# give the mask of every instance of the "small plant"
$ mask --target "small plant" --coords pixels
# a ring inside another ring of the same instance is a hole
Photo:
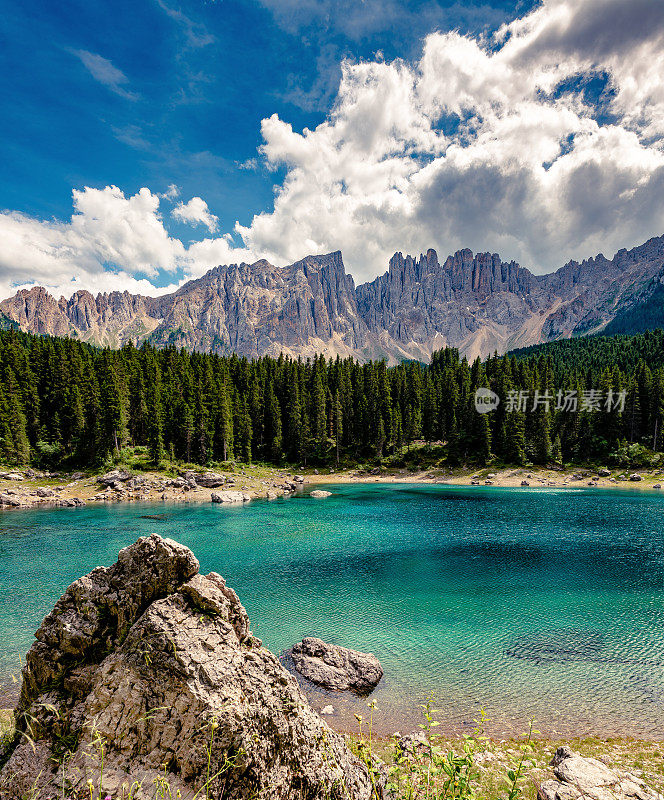
[[[534,730],[534,721],[531,720],[525,740],[520,743],[519,748],[521,752],[521,756],[515,769],[509,769],[507,773],[507,784],[509,791],[508,796],[508,800],[517,800],[521,793],[522,789],[522,782],[524,775],[524,764],[531,764],[534,766],[535,762],[528,756],[534,751],[533,742],[533,736],[539,734],[539,731]]]
[[[518,800],[522,795],[528,766],[535,764],[532,755],[535,749],[533,739],[538,733],[531,722],[528,732],[519,744],[520,756],[515,766],[497,766],[502,783],[495,789],[488,789],[481,780],[479,764],[483,763],[490,747],[490,740],[484,731],[487,720],[485,710],[481,708],[473,730],[456,743],[447,741],[434,730],[440,725],[434,716],[439,712],[432,707],[434,697],[430,696],[421,707],[423,720],[419,726],[421,733],[415,736],[395,739],[392,763],[388,765],[381,762],[374,751],[373,726],[374,702],[368,704],[371,710],[368,726],[361,715],[355,714],[359,727],[358,755],[367,768],[371,780],[373,800],[388,797],[392,800],[473,800],[477,798],[496,800]]]

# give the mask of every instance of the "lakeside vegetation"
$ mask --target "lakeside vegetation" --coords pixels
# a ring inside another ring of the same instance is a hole
[[[430,705],[425,706],[420,733],[403,739],[397,734],[389,738],[376,736],[370,728],[375,706],[370,702],[366,718],[358,718],[359,732],[348,736],[348,746],[366,765],[373,779],[372,800],[387,796],[393,800],[468,800],[474,797],[489,800],[513,800],[536,797],[539,785],[553,777],[550,762],[560,742],[539,736],[532,730],[517,738],[498,739],[491,736],[486,719],[481,711],[473,732],[465,736],[440,735],[436,731],[437,721]],[[634,775],[664,797],[664,743],[624,738],[577,737],[565,741],[580,756],[598,759],[609,768]],[[99,736],[92,739],[90,779],[85,789],[77,793],[70,788],[62,794],[62,800],[78,796],[83,800],[106,797],[103,785],[103,755],[108,744]],[[157,800],[173,796],[166,771],[163,777],[147,785],[138,780],[119,796],[129,800],[136,795]],[[13,712],[0,710],[0,742],[11,742],[15,736]],[[64,766],[71,754],[64,740],[62,747],[54,758]],[[199,789],[198,797],[210,798],[212,782],[209,778]],[[36,786],[26,794],[36,800],[43,795]],[[215,733],[211,726],[211,739],[206,740],[206,757]]]
[[[343,462],[399,462],[414,442],[438,443],[437,461],[449,464],[498,462],[522,465],[601,460],[625,466],[658,466],[664,431],[664,333],[658,330],[630,337],[595,337],[567,340],[470,363],[451,347],[434,354],[430,366],[410,361],[390,368],[383,362],[359,363],[351,359],[244,358],[128,345],[119,350],[99,349],[73,340],[37,336],[10,330],[0,332],[0,460],[11,466],[102,466],[119,460],[126,447],[147,447],[149,462],[156,465],[177,461],[199,464],[230,461],[335,466]],[[615,401],[605,406],[572,409],[560,406],[560,397],[571,392],[579,398],[590,393]],[[478,415],[474,405],[475,391],[482,387],[490,388],[502,399],[496,411]],[[508,402],[509,395],[520,392],[527,396],[526,406]],[[531,407],[536,393],[551,400]],[[614,400],[624,392],[622,407]]]

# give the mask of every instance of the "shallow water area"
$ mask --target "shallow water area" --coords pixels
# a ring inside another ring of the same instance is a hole
[[[378,655],[386,675],[371,697],[375,700],[374,724],[380,733],[414,729],[419,721],[419,706],[432,693],[443,732],[468,731],[482,706],[491,719],[490,732],[496,735],[520,733],[533,716],[541,733],[556,736],[595,734],[664,738],[664,496],[636,491],[530,489],[399,484],[327,485],[333,496],[316,500],[307,495],[231,508],[205,504],[133,504],[91,505],[80,509],[40,508],[0,512],[0,664],[12,697],[10,674],[17,673],[38,625],[68,584],[97,565],[114,563],[120,548],[153,531],[192,547],[204,571],[221,572],[247,607],[254,631],[274,653],[280,653],[307,634]],[[331,704],[336,711],[329,724],[345,730],[356,730],[355,713],[368,717],[367,701],[306,688],[316,708]]]

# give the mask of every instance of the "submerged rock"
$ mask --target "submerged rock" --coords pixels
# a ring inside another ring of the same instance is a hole
[[[42,624],[26,660],[16,719],[18,733],[10,756],[0,773],[0,796],[15,799],[34,789],[39,796],[57,795],[65,785],[70,796],[78,796],[91,780],[95,796],[154,797],[156,785],[169,784],[168,794],[190,800],[195,796],[292,800],[299,799],[370,800],[371,784],[366,769],[307,703],[295,680],[250,632],[247,614],[235,593],[218,574],[200,575],[198,561],[186,547],[153,534],[120,551],[118,562],[110,568],[100,567],[71,585]],[[64,742],[71,754],[62,760]]]
[[[314,490],[310,492],[310,497],[315,498],[325,498],[330,497],[332,493],[326,490]]]
[[[320,639],[313,637],[305,637],[302,641],[293,646],[290,653],[295,669],[313,683],[335,691],[349,690],[359,694],[367,694],[375,688],[383,676],[383,670],[377,658],[372,653],[365,653],[326,643]]]
[[[660,796],[639,779],[633,775],[611,769],[601,762],[593,758],[584,758],[566,746],[557,749],[551,764],[557,779],[544,782],[538,789],[537,796],[538,800],[579,800],[584,797],[590,800],[660,800]]]

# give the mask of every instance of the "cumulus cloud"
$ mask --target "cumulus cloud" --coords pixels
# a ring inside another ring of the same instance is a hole
[[[173,218],[181,222],[191,225],[195,227],[200,224],[204,225],[211,232],[216,232],[218,229],[218,218],[210,212],[206,202],[201,197],[192,197],[186,204],[181,202],[173,209],[172,214]]]
[[[55,294],[68,296],[77,289],[96,291],[125,290],[155,294],[154,279],[165,280],[172,284],[158,291],[172,289],[182,274],[186,278],[197,277],[216,264],[255,260],[252,253],[242,248],[234,248],[228,237],[208,238],[185,246],[182,241],[169,235],[159,210],[160,198],[145,187],[129,198],[116,186],[108,186],[101,190],[87,187],[73,192],[74,213],[68,222],[38,220],[18,212],[5,211],[0,214],[0,297],[6,297],[21,288],[39,284]]]
[[[416,252],[434,245],[443,255],[459,247],[495,250],[541,272],[560,265],[563,260],[632,245],[664,231],[664,80],[664,4],[643,0],[546,0],[533,11],[500,29],[493,37],[463,36],[456,32],[434,33],[427,37],[418,63],[345,62],[336,103],[327,119],[315,129],[297,132],[276,114],[262,122],[263,154],[268,166],[287,168],[272,211],[256,215],[249,226],[236,226],[248,247],[288,262],[306,251],[341,248],[357,279],[367,279],[384,270],[388,257],[396,250]],[[592,99],[584,89],[590,77],[604,83],[603,97]]]
[[[367,280],[384,271],[393,251],[417,253],[434,246],[442,257],[461,247],[498,252],[540,273],[559,266],[569,258],[611,253],[664,233],[664,4],[650,0],[544,0],[534,10],[489,35],[475,36],[436,32],[427,36],[417,62],[377,60],[342,64],[342,77],[333,107],[320,126],[299,132],[277,114],[263,120],[261,157],[268,168],[285,172],[272,210],[257,214],[248,226],[234,226],[245,247],[236,247],[228,233],[185,244],[168,233],[159,210],[160,197],[145,188],[127,198],[116,186],[74,192],[74,214],[69,222],[40,221],[11,211],[0,215],[0,292],[7,295],[14,284],[37,282],[52,287],[145,287],[151,280],[197,276],[213,265],[265,257],[281,265],[312,253],[343,249],[345,261],[357,280]],[[202,198],[195,197],[172,209],[173,218],[217,232],[218,221]],[[174,202],[178,197],[173,189],[161,197]]]

